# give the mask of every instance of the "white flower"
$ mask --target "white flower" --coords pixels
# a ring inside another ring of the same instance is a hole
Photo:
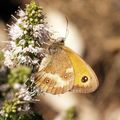
[[[31,45],[28,46],[28,51],[32,53],[36,52],[35,51],[35,48]]]
[[[22,24],[23,23],[22,19],[17,19],[17,24]]]
[[[22,89],[21,87],[19,94],[19,98],[21,98],[26,101],[28,101],[32,100],[32,98],[28,90],[24,87]]]
[[[33,28],[34,31],[39,31],[41,28],[41,30],[46,26],[42,24],[37,24],[39,25],[35,25]]]
[[[22,36],[24,31],[17,25],[15,24],[11,26],[10,29],[9,34],[12,40],[16,40],[16,39],[21,37]]]
[[[23,53],[30,52],[30,53],[34,53],[36,56],[36,54],[41,52],[43,49],[39,47],[33,47],[32,45],[28,45],[30,46],[23,48]]]
[[[19,42],[19,45],[25,45],[26,41],[23,39],[22,38]]]
[[[13,57],[11,52],[7,50],[4,52],[5,61],[4,59],[4,64],[9,67],[12,67],[13,65],[12,57]]]
[[[40,52],[40,49],[37,47],[35,47],[35,48],[31,45],[28,46],[28,51],[35,54]]]
[[[39,25],[35,25],[33,28],[33,36],[36,38],[38,38],[40,43],[42,44],[50,39],[50,35],[49,37],[50,34],[48,29],[46,25],[42,24],[37,24]]]
[[[10,68],[10,67],[14,67],[12,66],[14,65],[12,60],[8,58],[7,60],[6,58],[4,62],[5,66],[6,66]]]
[[[37,64],[39,61],[39,59],[36,59],[32,61],[34,63],[32,64]]]
[[[22,111],[22,108],[20,107],[17,108],[18,111]]]
[[[25,49],[24,47],[22,52],[25,53],[29,51],[27,46],[26,48],[25,46]]]
[[[0,110],[0,115],[2,116],[6,115],[5,114],[3,110]]]
[[[30,104],[25,104],[24,107],[25,112],[26,111],[30,110]]]
[[[24,11],[21,9],[18,11],[18,16],[23,17],[26,15]]]
[[[27,61],[26,57],[22,55],[19,55],[18,57],[18,61],[21,63],[26,63]]]
[[[31,57],[22,55],[19,55],[17,58],[20,64],[31,65],[32,65],[32,61]]]
[[[17,26],[22,25],[24,27],[22,28],[28,29],[28,25],[29,27],[28,23],[23,21],[22,18],[18,18],[20,19],[17,19],[16,25],[19,25]]]
[[[17,83],[15,83],[13,87],[15,88],[13,89],[17,89],[16,90],[21,88],[23,86],[21,84]]]
[[[16,55],[17,55],[17,54],[22,52],[22,46],[19,46],[13,49],[13,54]]]
[[[16,43],[14,41],[10,41],[10,45],[12,49],[15,48],[16,48]]]
[[[43,52],[43,48],[37,47],[35,47],[35,51],[37,52],[34,53],[38,53]]]
[[[23,100],[28,101],[32,100],[31,96],[30,95],[26,93],[26,95],[25,95]]]

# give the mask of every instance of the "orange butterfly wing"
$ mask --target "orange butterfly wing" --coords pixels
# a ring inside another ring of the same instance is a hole
[[[35,76],[36,84],[42,91],[47,92],[53,94],[62,94],[70,90],[71,89],[72,89],[74,81],[74,72],[72,64],[68,56],[64,50],[62,49],[58,49],[58,51],[51,55],[48,55],[48,57],[44,58],[43,61],[47,61],[40,64],[43,66],[40,66],[40,68],[38,72],[37,72]]]
[[[96,90],[99,84],[98,80],[96,75],[90,66],[78,55],[69,48],[68,48],[64,46],[63,47],[64,51],[66,52],[69,57],[69,59],[70,59],[74,69],[75,76],[73,88],[70,91],[82,93],[88,93],[92,92]]]

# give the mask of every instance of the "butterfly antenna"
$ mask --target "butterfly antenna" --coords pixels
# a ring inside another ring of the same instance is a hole
[[[66,19],[67,24],[66,25],[65,38],[66,39],[69,33],[68,25],[68,21],[67,17],[65,17]]]
[[[67,37],[69,32],[68,27],[68,21],[67,17],[65,17],[66,19],[66,24],[67,22],[66,27],[65,36],[63,37],[58,38],[58,41],[61,41],[63,44],[64,42],[65,41]]]

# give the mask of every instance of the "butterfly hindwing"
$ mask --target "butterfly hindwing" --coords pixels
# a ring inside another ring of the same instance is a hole
[[[47,92],[53,94],[61,94],[66,92],[70,90],[71,89],[72,89],[74,81],[74,71],[71,61],[68,56],[66,52],[61,48],[62,49],[57,49],[57,52],[53,53],[55,54],[50,54],[49,57],[45,58],[46,59],[48,59],[42,61],[46,61],[48,60],[49,62],[45,62],[47,63],[45,66],[43,65],[41,70],[41,66],[40,69],[36,74],[35,76],[36,78],[35,77],[36,80],[36,84],[42,91]],[[44,63],[40,63],[42,64]]]

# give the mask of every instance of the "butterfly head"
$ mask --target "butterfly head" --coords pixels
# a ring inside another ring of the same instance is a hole
[[[49,46],[48,51],[50,55],[57,54],[58,54],[59,51],[60,53],[60,49],[61,51],[63,44],[64,46],[64,39],[61,38],[61,40],[58,40],[53,43]]]

